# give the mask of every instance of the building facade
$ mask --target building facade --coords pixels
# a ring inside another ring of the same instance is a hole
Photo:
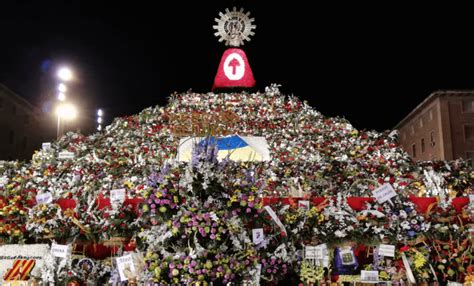
[[[16,94],[5,86],[0,83],[0,160],[30,160],[34,150],[39,149],[45,137],[44,135],[39,113],[29,102]]]
[[[402,146],[412,157],[415,161],[430,160],[451,160],[459,158],[464,158],[470,160],[472,165],[474,158],[474,91],[438,91],[433,93],[421,103],[394,127],[399,131],[399,139]]]

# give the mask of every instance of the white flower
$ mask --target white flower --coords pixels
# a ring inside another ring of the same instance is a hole
[[[347,235],[344,231],[338,230],[336,231],[334,232],[336,233],[334,233],[336,237],[345,237]]]
[[[399,214],[400,218],[405,219],[407,218],[407,214],[404,210],[400,210],[400,213]]]
[[[407,222],[409,221],[403,221],[400,226],[403,228],[401,229],[409,229],[411,228],[409,223]]]

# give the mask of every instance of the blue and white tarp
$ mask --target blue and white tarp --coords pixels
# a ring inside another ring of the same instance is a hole
[[[253,136],[251,137],[232,135],[233,136],[217,137],[186,137],[181,139],[178,151],[177,160],[189,162],[192,156],[192,150],[196,144],[203,145],[209,144],[210,145],[216,145],[218,152],[218,160],[221,160],[227,157],[231,160],[238,161],[266,161],[270,160],[270,156],[267,142],[264,137],[257,137]]]

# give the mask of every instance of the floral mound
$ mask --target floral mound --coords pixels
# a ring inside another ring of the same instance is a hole
[[[136,115],[118,118],[102,132],[87,136],[69,132],[47,150],[39,150],[30,162],[4,162],[0,167],[0,239],[3,243],[40,242],[53,238],[64,243],[89,242],[96,244],[125,236],[137,240],[139,249],[147,253],[143,261],[146,269],[140,279],[165,282],[213,281],[222,283],[254,278],[261,266],[262,280],[284,279],[286,273],[303,271],[302,277],[320,276],[321,271],[306,263],[301,267],[303,245],[327,243],[332,250],[350,242],[353,249],[358,250],[358,242],[373,245],[383,242],[410,246],[417,250],[405,252],[409,259],[438,261],[435,275],[430,271],[427,263],[417,263],[419,276],[453,279],[452,269],[462,267],[468,272],[469,256],[465,255],[456,265],[447,265],[445,257],[459,252],[455,242],[446,234],[447,228],[457,225],[461,238],[468,238],[469,208],[462,213],[451,210],[451,202],[457,197],[462,199],[472,192],[474,174],[466,162],[424,162],[416,165],[398,145],[396,132],[359,131],[343,118],[327,118],[297,98],[281,95],[277,86],[271,86],[262,93],[243,93],[199,94],[190,92],[171,95],[168,106],[148,108]],[[177,125],[191,114],[218,114],[213,119],[226,112],[234,115],[234,124],[214,122],[213,128],[242,136],[264,136],[268,143],[271,159],[267,162],[215,162],[208,157],[193,165],[174,161],[178,147]],[[391,204],[366,200],[361,209],[349,207],[351,197],[372,197],[372,190],[385,183],[391,184],[397,193]],[[263,207],[262,197],[301,197],[317,203],[307,209],[298,208],[298,201],[292,199],[284,205],[277,203],[270,204],[283,226],[284,231]],[[436,206],[428,204],[430,214],[443,214],[459,222],[438,220],[418,210],[409,195],[438,196],[440,203]],[[417,248],[419,242],[436,240],[453,246],[453,251],[444,255],[432,242],[430,249]],[[104,203],[112,189],[123,189],[127,192],[125,202]],[[96,260],[101,273],[95,279],[105,279],[118,275],[102,269],[111,269],[110,260]],[[47,209],[36,203],[36,195],[50,192],[55,205]],[[252,230],[262,228],[266,239],[262,246],[252,244]],[[369,263],[359,261],[360,266],[384,267],[385,261],[375,259]],[[403,274],[400,265],[389,271],[389,280]],[[59,154],[64,151],[73,152],[74,159],[60,159]],[[142,198],[145,202],[139,207],[130,198]],[[73,270],[77,265],[67,263],[61,266],[63,273],[66,266]],[[332,264],[333,273],[343,273],[339,266]],[[55,264],[51,261],[49,272],[54,271]],[[400,252],[397,247],[396,261],[400,261]],[[468,276],[464,274],[457,277],[458,282]],[[57,273],[49,277],[63,277]]]

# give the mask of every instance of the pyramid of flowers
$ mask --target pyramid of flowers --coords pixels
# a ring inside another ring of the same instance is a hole
[[[465,196],[472,192],[474,174],[465,161],[414,163],[398,145],[396,132],[359,131],[343,118],[327,118],[296,97],[282,95],[275,84],[263,92],[251,93],[174,93],[166,106],[149,108],[136,115],[118,118],[102,132],[87,136],[69,132],[49,148],[37,151],[30,162],[5,162],[0,168],[0,238],[3,243],[34,242],[52,238],[69,243],[73,238],[98,243],[116,237],[128,236],[139,242],[139,249],[145,252],[142,280],[164,283],[190,283],[194,281],[230,282],[259,277],[266,280],[284,279],[287,273],[300,272],[302,279],[309,283],[313,279],[322,280],[325,272],[304,263],[301,252],[303,246],[325,243],[336,246],[355,241],[375,244],[379,243],[414,242],[430,229],[432,224],[408,197],[415,194],[437,195],[441,198],[439,206],[430,205],[429,212],[456,216],[450,205],[452,198]],[[215,126],[225,128],[227,134],[264,137],[268,143],[270,160],[263,162],[248,162],[216,161],[213,146],[196,146],[191,163],[175,161],[181,137],[176,132],[176,119],[185,114],[217,114],[229,111],[237,117],[235,124],[227,125],[215,122]],[[350,207],[347,200],[353,197],[372,197],[372,191],[384,184],[390,184],[398,194],[390,203],[380,204],[372,200],[364,200],[362,208]],[[128,200],[104,204],[112,190],[124,189]],[[303,197],[313,203],[307,208],[299,208],[297,200],[290,199],[283,203],[270,198]],[[37,204],[37,196],[50,192],[54,205]],[[426,274],[428,267],[419,267],[418,275],[448,277],[448,269],[435,274]],[[262,229],[265,238],[257,243],[251,239],[253,229]],[[64,151],[73,152],[74,159],[60,159],[59,154]],[[340,267],[334,272],[341,274],[350,273]],[[442,230],[440,225],[432,235],[441,235]],[[401,271],[388,271],[390,279]],[[371,267],[384,267],[379,263]],[[263,208],[270,202],[270,209]]]

